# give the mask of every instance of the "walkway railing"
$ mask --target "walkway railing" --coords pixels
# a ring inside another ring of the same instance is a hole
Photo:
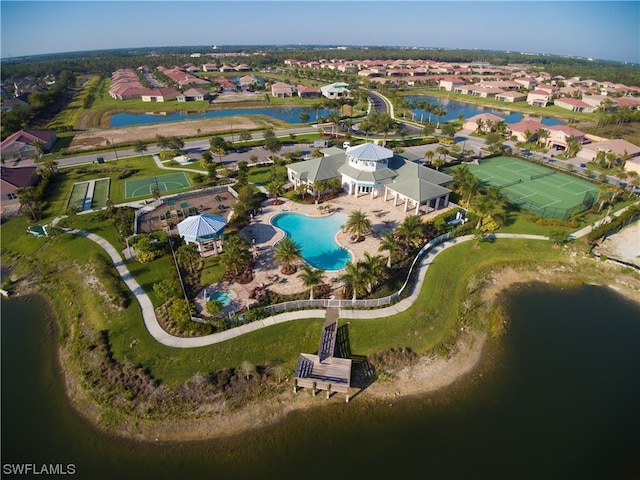
[[[314,308],[327,308],[334,307],[338,308],[367,309],[387,306],[396,302],[401,296],[409,285],[415,268],[418,263],[421,259],[430,249],[448,239],[451,238],[451,233],[446,233],[428,242],[417,254],[412,263],[404,283],[398,291],[388,296],[374,299],[325,299],[303,300],[289,301],[262,307],[253,307],[263,309],[264,312],[270,315],[284,312],[290,310],[296,310]]]

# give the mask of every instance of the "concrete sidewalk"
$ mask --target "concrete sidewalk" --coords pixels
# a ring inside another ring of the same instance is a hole
[[[152,337],[160,343],[166,346],[178,348],[190,348],[206,346],[221,342],[270,326],[295,320],[318,318],[325,318],[325,309],[302,310],[286,312],[217,333],[201,337],[184,338],[171,335],[162,329],[156,317],[153,306],[148,296],[131,274],[126,267],[122,258],[113,246],[100,236],[82,230],[71,230],[71,233],[90,239],[104,249],[111,259],[119,274],[140,305],[145,326]],[[473,239],[472,235],[458,237],[435,246],[422,258],[417,267],[417,278],[408,297],[393,305],[379,309],[371,310],[340,309],[340,317],[346,319],[357,319],[380,318],[388,317],[407,310],[415,301],[420,293],[426,273],[434,258],[443,251],[453,246]],[[536,235],[502,234],[496,234],[495,238],[516,238],[542,240],[547,240],[547,237]]]

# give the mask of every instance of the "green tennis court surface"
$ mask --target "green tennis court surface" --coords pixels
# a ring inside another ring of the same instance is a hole
[[[151,196],[155,187],[162,194],[191,188],[191,185],[185,172],[177,172],[173,173],[137,179],[125,180],[125,199],[129,199],[144,196]]]
[[[590,183],[559,172],[555,170],[510,157],[497,157],[489,159],[481,160],[479,165],[469,165],[470,170],[484,186],[500,187],[502,192],[511,202],[544,218],[568,219],[573,214],[586,210],[592,206],[598,195],[598,189]]]

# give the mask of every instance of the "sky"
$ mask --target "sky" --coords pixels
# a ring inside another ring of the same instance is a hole
[[[393,46],[479,49],[566,55],[640,63],[640,1],[462,1],[380,1],[372,0],[350,1],[151,1],[12,1],[0,0],[0,56],[4,58],[49,53],[120,48],[203,45],[276,45],[297,44]]]

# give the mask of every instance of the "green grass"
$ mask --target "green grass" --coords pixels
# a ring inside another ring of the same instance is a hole
[[[44,285],[47,295],[51,297],[63,324],[62,333],[70,331],[70,322],[78,315],[98,329],[108,329],[111,346],[117,359],[147,366],[153,375],[169,385],[178,385],[197,372],[206,373],[226,367],[237,366],[246,360],[254,364],[280,363],[292,372],[299,352],[316,352],[321,320],[299,320],[263,329],[219,344],[193,349],[178,349],[162,346],[149,335],[144,326],[138,305],[134,302],[124,311],[116,311],[110,308],[85,279],[82,268],[92,252],[102,252],[92,241],[67,234],[53,239],[38,239],[25,233],[27,222],[22,218],[16,218],[1,226],[3,262],[14,261],[17,255],[23,257],[15,271],[29,272],[38,267],[51,282]],[[566,261],[562,249],[553,249],[549,241],[499,240],[494,243],[483,243],[478,250],[469,242],[451,248],[440,254],[429,269],[419,300],[406,312],[385,319],[351,320],[349,331],[353,355],[364,355],[394,347],[409,347],[417,352],[423,352],[456,335],[459,317],[458,308],[465,296],[468,278],[507,263],[523,264],[529,267]],[[152,284],[164,278],[173,267],[169,256],[144,265],[133,262],[126,266],[150,296],[155,306],[160,302],[153,294]],[[122,248],[112,225],[98,214],[71,217],[75,226],[92,230]],[[222,270],[217,259],[206,261],[203,279],[208,285],[220,278]],[[431,292],[443,292],[434,296]]]
[[[129,262],[125,265],[129,271],[149,297],[155,308],[162,304],[162,299],[157,297],[153,290],[153,285],[162,280],[174,276],[175,268],[172,257],[168,255],[144,264],[134,261]]]
[[[273,166],[266,166],[264,167],[257,167],[249,169],[248,174],[248,181],[252,183],[266,186],[269,182]],[[279,175],[286,177],[286,167],[282,166],[275,167]]]
[[[110,179],[103,179],[95,182],[95,186],[94,191],[92,202],[92,208],[101,208],[106,206],[109,197],[109,193]]]
[[[78,211],[82,211],[88,188],[88,183],[84,182],[82,183],[74,184],[67,204],[67,208],[74,208]]]
[[[466,288],[467,282],[470,277],[509,263],[523,264],[532,268],[548,263],[556,263],[566,261],[561,250],[552,248],[552,242],[528,240],[513,240],[501,239],[491,243],[482,243],[479,249],[473,249],[473,242],[467,242],[451,248],[439,254],[428,270],[419,298],[408,310],[392,317],[372,320],[351,320],[350,335],[353,354],[364,355],[392,347],[408,347],[417,352],[422,352],[433,348],[440,342],[456,335],[459,316],[458,308],[467,295]],[[439,292],[432,295],[428,292]]]
[[[222,280],[224,275],[225,271],[224,267],[220,263],[220,258],[217,256],[212,256],[204,259],[204,266],[201,273],[201,284],[205,286],[214,284]]]
[[[100,165],[94,164],[62,169],[59,174],[53,177],[51,181],[51,193],[48,199],[48,207],[44,214],[48,219],[65,213],[74,183],[103,178],[110,178],[109,196],[114,204],[119,204],[127,201],[124,194],[124,188],[125,180],[135,179],[162,175],[167,172],[157,167],[151,156],[139,157],[124,159]],[[126,179],[118,179],[119,174],[125,167],[138,171]],[[185,172],[191,184],[195,184],[191,172]],[[138,199],[152,198],[151,193]]]

